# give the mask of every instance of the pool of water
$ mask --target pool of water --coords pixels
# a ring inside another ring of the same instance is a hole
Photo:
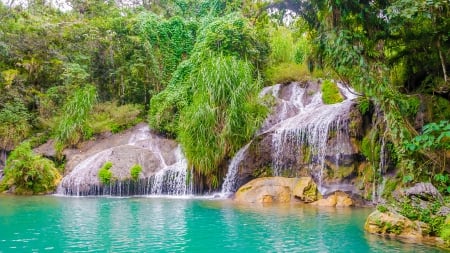
[[[0,252],[219,252],[382,252],[441,252],[440,249],[430,247],[420,244],[405,243],[368,234],[363,231],[364,220],[372,209],[328,208],[318,208],[302,205],[281,205],[259,206],[238,205],[226,200],[159,198],[95,198],[91,197],[79,198],[50,196],[26,197],[0,196]]]

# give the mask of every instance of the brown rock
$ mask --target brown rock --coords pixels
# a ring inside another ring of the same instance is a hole
[[[346,207],[353,206],[353,201],[347,194],[343,192],[337,191],[325,199],[321,199],[315,202],[314,202],[310,204],[316,206],[333,207]]]
[[[369,215],[366,221],[365,226],[365,230],[370,233],[397,236],[405,238],[416,239],[422,239],[424,234],[425,236],[429,230],[429,226],[427,224],[418,221],[414,222],[400,214],[388,211],[383,213],[377,210]]]
[[[258,178],[251,181],[243,186],[236,192],[235,197],[235,201],[239,202],[256,203],[287,203],[291,201],[292,191],[298,179],[294,178],[274,177],[265,177],[263,178]]]
[[[316,201],[322,197],[320,193],[318,191],[317,186],[311,177],[301,177],[298,182],[295,186],[293,191],[293,195],[303,201],[307,203]]]

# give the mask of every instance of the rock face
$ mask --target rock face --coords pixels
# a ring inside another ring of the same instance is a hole
[[[391,212],[390,211],[382,212],[377,210],[370,214],[366,221],[365,226],[365,230],[370,233],[403,237],[404,238],[417,239],[421,239],[428,234],[430,229],[428,225],[422,222],[418,221],[413,221],[397,213]]]
[[[139,124],[132,129],[124,133],[110,136],[98,141],[86,143],[80,150],[64,150],[67,161],[65,170],[66,174],[62,180],[57,193],[71,195],[129,195],[160,194],[189,194],[191,188],[187,183],[187,163],[178,144],[174,140],[167,139],[152,133],[146,124]],[[111,162],[112,181],[111,185],[102,185],[99,180],[99,169],[107,162]],[[130,168],[136,164],[142,167],[137,181],[131,180]],[[45,147],[40,150],[47,150]]]
[[[338,190],[359,194],[359,189],[354,184],[358,171],[359,164],[364,160],[356,144],[362,135],[362,116],[352,100],[355,96],[338,84],[341,93],[345,99],[342,103],[327,105],[323,104],[320,88],[320,83],[314,82],[294,83],[284,85],[280,84],[265,88],[260,95],[272,108],[272,112],[265,121],[254,139],[239,152],[240,160],[232,162],[235,171],[234,175],[236,188],[257,177],[268,176],[312,177],[318,186],[318,190],[325,196]]]

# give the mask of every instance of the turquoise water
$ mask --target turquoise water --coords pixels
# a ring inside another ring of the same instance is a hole
[[[439,249],[429,247],[419,244],[409,244],[368,234],[363,231],[364,220],[372,209],[319,209],[303,205],[291,206],[248,206],[238,205],[222,200],[157,198],[76,198],[49,196],[24,197],[0,196],[0,252],[218,252],[365,252],[440,252]]]

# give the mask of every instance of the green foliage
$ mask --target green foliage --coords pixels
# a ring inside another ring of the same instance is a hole
[[[143,106],[140,105],[130,104],[119,106],[118,107],[117,102],[113,101],[112,102],[108,102],[96,104],[93,108],[88,118],[88,127],[92,130],[93,134],[95,134],[109,131],[113,133],[117,133],[126,129],[142,121],[141,113],[143,112]]]
[[[377,210],[381,212],[382,213],[384,213],[388,211],[388,208],[386,206],[382,205],[377,205]]]
[[[439,232],[440,237],[444,240],[447,246],[449,246],[450,244],[450,225],[449,223],[445,223],[441,228],[440,233]]]
[[[99,181],[104,185],[109,185],[113,179],[113,175],[110,169],[112,166],[113,165],[112,162],[106,162],[99,171],[98,174]]]
[[[411,142],[407,143],[406,147],[411,151],[416,151],[420,149],[450,149],[450,124],[448,120],[444,120],[437,123],[430,123],[424,126],[423,129],[422,134],[417,136],[413,138]]]
[[[12,149],[27,137],[28,137],[31,131],[31,126],[29,122],[31,116],[24,105],[20,102],[15,101],[7,104],[0,110],[0,149]]]
[[[304,64],[290,63],[280,63],[280,64],[273,66],[267,68],[265,72],[266,79],[266,83],[271,85],[281,83],[287,83],[295,81],[304,81],[311,77],[308,70]]]
[[[189,84],[197,87],[192,103],[181,111],[178,138],[188,159],[200,173],[210,176],[216,175],[219,164],[230,154],[235,152],[247,142],[263,119],[267,110],[258,103],[257,95],[260,85],[258,81],[253,79],[253,69],[249,63],[238,60],[234,57],[219,55],[204,62],[199,70],[190,77]]]
[[[72,96],[69,97],[63,107],[63,112],[62,116],[59,120],[56,128],[54,131],[57,144],[60,147],[77,144],[81,140],[89,138],[92,134],[92,130],[88,127],[88,117],[96,102],[96,88],[90,85],[75,90]]]
[[[130,170],[130,175],[132,180],[137,181],[142,170],[142,167],[138,164],[136,164],[132,166]]]
[[[23,142],[11,153],[7,160],[4,170],[5,175],[0,185],[0,191],[11,189],[17,194],[30,194],[49,193],[55,190],[58,183],[61,177],[53,162],[47,159],[33,153],[29,142]]]
[[[337,86],[334,82],[329,80],[325,80],[322,84],[321,90],[322,92],[322,99],[325,104],[333,104],[342,102],[344,100]]]
[[[362,115],[366,114],[370,109],[371,108],[371,104],[370,100],[366,97],[365,97],[358,99],[358,108]]]

